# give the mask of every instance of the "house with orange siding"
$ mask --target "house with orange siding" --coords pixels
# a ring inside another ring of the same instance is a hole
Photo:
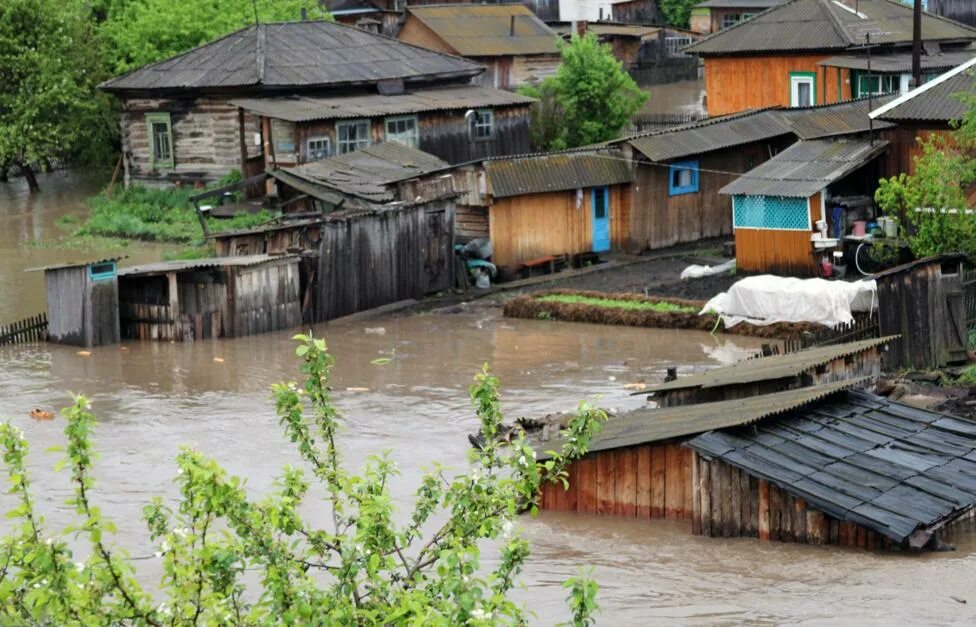
[[[910,85],[902,68],[883,68],[888,55],[902,55],[912,47],[913,8],[896,0],[790,0],[785,3],[702,39],[684,50],[703,58],[708,114],[712,116],[770,106],[793,107],[832,103],[868,95],[879,95],[906,90]],[[962,50],[976,40],[976,29],[925,12],[921,27],[927,58]],[[839,55],[855,56],[864,64],[823,63]],[[867,59],[870,54],[875,65],[869,71]]]

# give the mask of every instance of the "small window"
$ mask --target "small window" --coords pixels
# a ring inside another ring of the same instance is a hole
[[[331,141],[329,137],[314,137],[307,140],[306,162],[316,161],[327,158],[331,156]]]
[[[593,201],[594,219],[603,219],[607,217],[607,190],[606,186],[601,188],[594,188],[592,192],[593,194]]]
[[[170,113],[147,113],[145,117],[148,128],[148,133],[150,145],[150,163],[155,168],[174,168],[172,130]]]
[[[395,141],[414,148],[419,148],[419,136],[417,116],[403,116],[399,117],[392,117],[385,120],[386,139],[389,141]]]
[[[278,119],[271,119],[271,131],[274,148],[275,161],[293,162],[297,162],[295,133],[296,131],[294,123]]]
[[[739,23],[741,19],[740,14],[725,14],[722,19],[722,28],[728,28],[735,25]]]
[[[492,110],[484,109],[482,110],[475,110],[469,118],[469,133],[472,140],[484,140],[491,139],[494,135],[494,115]]]
[[[345,154],[369,146],[371,142],[370,133],[370,120],[358,120],[354,121],[337,122],[336,126],[337,140],[337,154]]]
[[[116,261],[107,261],[104,262],[93,264],[88,267],[89,272],[89,276],[92,281],[100,281],[112,279],[116,276]]]
[[[697,160],[672,163],[669,168],[669,195],[673,196],[690,193],[697,193],[699,190],[699,164]]]
[[[806,107],[816,105],[816,95],[815,88],[816,74],[811,72],[790,72],[790,107]]]

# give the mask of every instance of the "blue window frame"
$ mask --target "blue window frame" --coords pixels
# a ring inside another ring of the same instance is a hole
[[[92,281],[99,281],[113,279],[116,275],[116,261],[107,261],[89,265],[88,268],[89,276]]]
[[[699,190],[699,160],[688,160],[672,163],[669,167],[669,195],[672,196],[691,193],[697,193]]]

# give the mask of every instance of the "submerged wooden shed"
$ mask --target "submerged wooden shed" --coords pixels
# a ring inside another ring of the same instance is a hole
[[[119,315],[123,338],[185,341],[226,337],[238,337],[298,326],[301,322],[301,287],[299,279],[299,256],[252,255],[154,263],[119,270]]]
[[[44,272],[47,299],[48,339],[53,342],[88,347],[118,343],[120,335],[116,266],[118,259],[114,258],[75,264],[62,264],[33,269]]]

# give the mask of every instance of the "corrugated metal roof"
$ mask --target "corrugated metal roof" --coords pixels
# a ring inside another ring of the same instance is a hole
[[[895,337],[885,337],[829,346],[817,347],[791,353],[749,359],[698,374],[681,377],[675,380],[650,387],[636,394],[648,394],[694,388],[712,388],[793,377],[838,359],[863,352],[890,342]]]
[[[322,187],[378,203],[395,201],[395,192],[389,188],[392,184],[446,168],[449,164],[435,156],[396,142],[384,142],[330,158],[272,172],[277,179],[283,173]],[[282,179],[287,183],[292,184],[288,179]],[[336,201],[327,198],[331,203]]]
[[[798,137],[805,140],[867,132],[871,126],[870,114],[872,103],[875,107],[893,100],[895,96],[884,96],[871,99],[866,98],[832,105],[818,105],[813,107],[786,109],[781,110],[780,114],[784,116]],[[893,124],[875,121],[873,126],[876,131],[893,127]]]
[[[753,18],[713,34],[686,48],[685,51],[703,56],[757,52],[785,51],[841,50],[864,45],[866,35],[870,34],[873,45],[908,44],[912,42],[913,9],[897,0],[859,0],[857,11],[833,0],[790,0],[784,4],[767,10]],[[926,13],[922,20],[922,37],[925,41],[962,42],[976,40],[976,30],[944,18]]]
[[[526,194],[569,190],[581,188],[628,183],[633,179],[629,163],[619,151],[612,150],[598,153],[570,152],[494,159],[483,162],[489,183],[489,190],[493,197],[500,198]]]
[[[404,43],[391,38],[334,22],[320,21],[262,24],[246,28],[184,53],[146,66],[102,83],[99,88],[110,92],[249,87],[322,87],[358,84],[372,84],[385,79],[428,79],[432,77],[460,77],[473,76],[483,71],[482,66],[467,60]]]
[[[459,55],[472,57],[521,55],[558,54],[557,42],[560,37],[525,6],[520,4],[460,4],[452,5],[410,6],[407,11],[435,33]]]
[[[976,57],[976,50],[960,50],[958,51],[943,51],[937,54],[920,56],[922,71],[941,70],[949,70]],[[888,54],[872,54],[870,62],[872,72],[883,73],[907,73],[912,71],[912,54],[908,52],[896,52]],[[865,53],[833,56],[818,62],[817,65],[828,67],[835,67],[867,71],[868,67],[868,59]]]
[[[608,419],[598,434],[592,440],[588,451],[596,452],[680,438],[715,430],[749,424],[764,418],[789,411],[843,390],[866,383],[869,378],[863,377],[823,385],[732,400],[655,409],[641,409]],[[529,438],[537,450],[558,450],[561,445],[561,433],[550,440],[542,440],[543,433],[554,433],[554,430],[543,430]]]
[[[661,130],[645,135],[634,136],[626,139],[632,146],[652,161],[664,161],[773,138],[791,133],[793,129],[776,110],[753,110]]]
[[[765,9],[782,4],[788,0],[708,0],[697,4],[693,8],[730,8],[753,9]]]
[[[117,257],[107,258],[90,261],[70,262],[66,262],[37,267],[28,268],[23,271],[28,272],[36,272],[69,268],[76,267],[85,267],[90,265],[94,265],[111,262],[117,262],[120,260],[127,258],[127,256],[121,256]]]
[[[976,93],[976,58],[929,82],[871,113],[877,119],[897,121],[924,121],[945,122],[962,119],[967,110],[967,104],[958,95]]]
[[[458,86],[419,90],[397,95],[368,94],[340,97],[244,98],[231,100],[232,104],[259,115],[297,122],[317,120],[345,119],[415,113],[428,111],[469,109],[474,108],[532,104],[535,99],[514,93],[488,87],[470,86]]]
[[[216,267],[242,267],[258,265],[264,263],[285,259],[299,259],[293,255],[279,255],[257,254],[255,255],[235,256],[188,260],[167,261],[133,266],[119,269],[118,276],[129,276],[158,274]]]
[[[976,422],[894,402],[876,395],[851,390],[749,428],[706,433],[689,441],[687,445],[706,457],[718,459],[768,481],[834,518],[868,527],[899,543],[920,532],[910,543],[919,548],[935,529],[976,504]]]
[[[866,139],[850,139],[800,141],[721,189],[721,194],[760,196],[773,196],[807,198],[846,176],[868,162],[886,149],[888,142],[880,141],[871,142]]]

